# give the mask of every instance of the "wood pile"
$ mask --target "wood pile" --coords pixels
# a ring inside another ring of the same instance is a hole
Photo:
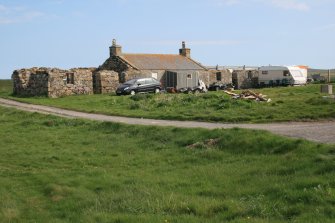
[[[233,99],[252,100],[264,102],[271,102],[271,99],[268,99],[267,96],[260,93],[256,93],[250,90],[243,90],[241,94],[237,94],[230,91],[223,91],[227,94],[231,96],[232,96]]]

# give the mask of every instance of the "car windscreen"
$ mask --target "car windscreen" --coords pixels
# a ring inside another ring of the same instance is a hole
[[[133,80],[130,80],[124,83],[124,85],[134,85],[137,80],[135,79],[131,79]]]

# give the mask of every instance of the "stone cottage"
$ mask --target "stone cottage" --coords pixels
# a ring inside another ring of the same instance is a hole
[[[215,83],[228,84],[232,84],[232,70],[227,69],[224,67],[218,65],[216,66],[207,66],[207,68],[211,74],[210,75],[210,84]]]
[[[97,68],[79,68],[67,70],[63,70],[54,68],[32,68],[28,69],[15,70],[12,75],[13,85],[13,91],[14,95],[25,96],[46,96],[54,98],[71,95],[78,94],[93,94],[93,83],[92,81],[93,73]]]
[[[117,72],[119,77],[119,82],[122,83],[130,79],[141,77],[152,77],[158,79],[165,88],[166,84],[166,79],[167,73],[175,73],[176,75],[187,74],[191,75],[195,74],[208,85],[209,83],[213,82],[211,72],[209,72],[207,68],[191,58],[191,50],[187,48],[185,42],[182,43],[182,47],[179,51],[179,54],[131,54],[122,52],[122,47],[116,44],[114,39],[112,45],[110,48],[110,56],[99,68],[99,70],[109,70]]]
[[[235,89],[245,89],[254,88],[258,86],[258,81],[259,71],[255,69],[245,69],[241,70],[234,70],[232,73],[232,82],[235,87]]]

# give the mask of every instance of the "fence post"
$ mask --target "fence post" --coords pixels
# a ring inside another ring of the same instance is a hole
[[[332,82],[331,81],[331,80],[330,76],[331,78],[330,73],[331,70],[329,68],[328,73],[328,83]]]

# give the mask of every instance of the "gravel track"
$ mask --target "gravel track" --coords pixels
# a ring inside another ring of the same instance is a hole
[[[209,129],[224,128],[226,129],[238,127],[238,128],[253,129],[266,130],[279,135],[297,138],[303,138],[311,141],[331,144],[335,144],[335,121],[304,122],[269,123],[263,124],[234,124],[212,123],[207,122],[185,121],[162,120],[138,118],[134,118],[87,113],[46,106],[30,104],[0,98],[0,106],[9,107],[31,112],[35,112],[54,115],[69,118],[79,118],[100,121],[105,121],[129,124],[138,125],[168,126],[187,128],[204,128]]]

